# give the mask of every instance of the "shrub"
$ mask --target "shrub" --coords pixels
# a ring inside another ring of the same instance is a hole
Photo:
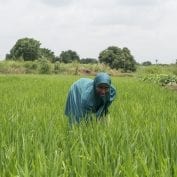
[[[52,66],[51,68],[51,63],[46,59],[43,59],[39,60],[39,73],[42,74],[50,74],[51,72]]]
[[[173,75],[159,74],[155,74],[157,75],[150,74],[152,75],[147,75],[141,78],[143,81],[148,81],[162,85],[166,85],[170,83],[177,83],[177,77]]]
[[[24,63],[24,67],[28,69],[37,70],[38,66],[37,62],[27,61]]]
[[[61,68],[60,63],[59,61],[58,61],[54,63],[54,73],[59,73]]]
[[[177,76],[177,67],[175,67],[172,72],[173,72],[173,74]]]

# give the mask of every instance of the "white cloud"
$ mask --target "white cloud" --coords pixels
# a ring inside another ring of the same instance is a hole
[[[38,40],[42,43],[42,47],[46,47],[54,51],[56,55],[59,55],[62,50],[67,50],[69,49],[76,50],[81,57],[98,57],[100,51],[105,49],[110,45],[116,45],[123,48],[125,46],[129,48],[137,61],[149,60],[154,61],[158,58],[163,63],[175,62],[177,56],[175,47],[177,43],[177,36],[176,32],[177,28],[177,24],[176,20],[177,14],[177,2],[174,0],[164,1],[166,0],[111,0],[107,1],[97,0],[63,0],[59,1],[55,0],[35,0],[8,0],[6,1],[0,1],[0,23],[1,27],[0,38],[0,58],[4,58],[5,54],[9,52],[12,47],[19,38],[28,37],[32,37]]]

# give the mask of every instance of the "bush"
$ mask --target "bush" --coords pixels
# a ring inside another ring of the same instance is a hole
[[[42,74],[50,74],[51,72],[52,66],[51,68],[51,63],[46,59],[43,59],[39,60],[39,73]]]
[[[148,81],[162,85],[166,85],[170,83],[177,83],[177,77],[173,75],[159,74],[150,74],[152,75],[147,75],[141,78],[143,81]]]
[[[144,67],[144,72],[147,74],[160,74],[161,72],[159,67],[146,67],[145,69]]]
[[[59,61],[58,61],[54,63],[54,73],[59,73],[61,68],[60,63]]]
[[[177,79],[176,76],[172,75],[161,75],[160,79],[159,77],[159,82],[161,85],[165,85],[171,83],[177,83]]]
[[[173,72],[173,74],[177,76],[177,67],[175,67],[172,72]]]
[[[7,67],[5,63],[4,62],[0,62],[0,73],[6,73],[7,71]]]
[[[28,69],[35,70],[37,70],[38,66],[37,62],[27,61],[24,63],[24,67]]]

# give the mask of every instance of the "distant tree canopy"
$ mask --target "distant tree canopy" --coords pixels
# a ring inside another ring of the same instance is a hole
[[[11,53],[6,55],[6,59],[15,59],[13,60],[23,59],[25,61],[32,61],[39,58],[40,56],[40,47],[41,43],[38,41],[32,38],[21,38],[23,39],[19,39],[10,51],[10,52]]]
[[[20,59],[26,61],[33,61],[39,59],[44,59],[48,60],[52,62],[56,62],[57,61],[65,63],[70,63],[74,61],[77,61],[84,64],[91,63],[98,63],[97,59],[91,58],[84,58],[80,60],[80,58],[76,51],[69,50],[60,52],[60,56],[56,57],[52,51],[50,49],[46,48],[40,48],[41,43],[38,41],[32,38],[26,38],[28,37],[17,40],[17,41],[10,51],[10,53],[6,55],[6,60],[18,60]],[[121,69],[126,72],[127,71],[135,71],[136,69],[135,64],[136,66],[136,62],[129,49],[125,47],[122,49],[118,47],[114,46],[111,46],[99,53],[99,59],[100,63],[104,63],[109,65],[111,68],[120,69]]]
[[[90,64],[88,63],[93,64],[97,64],[98,62],[99,61],[94,58],[82,58],[80,61],[80,63],[85,64]]]
[[[68,51],[62,51],[59,58],[60,58],[60,61],[66,63],[70,63],[74,61],[80,61],[80,58],[78,54],[77,53],[77,52],[70,50],[66,50]]]
[[[54,62],[55,61],[55,57],[54,52],[53,53],[50,49],[44,48],[40,48],[40,58],[44,58],[50,60],[48,61]]]
[[[125,47],[122,49],[118,47],[114,46],[111,46],[101,52],[99,55],[99,59],[100,63],[104,63],[109,65],[112,68],[119,69],[123,69],[123,71],[135,71],[136,69],[136,62],[129,49]]]
[[[40,48],[41,43],[38,41],[32,38],[24,38],[17,40],[17,41],[13,47],[10,51],[10,53],[6,55],[6,60],[17,60],[21,59],[25,61],[33,61],[37,59],[46,59],[52,62],[56,61],[55,60],[55,58],[54,51],[53,53],[50,49],[44,48]]]
[[[149,61],[146,61],[141,64],[144,66],[148,66],[153,64]]]

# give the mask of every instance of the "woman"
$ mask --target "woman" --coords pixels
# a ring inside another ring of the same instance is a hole
[[[108,113],[108,108],[112,102],[115,98],[116,94],[116,90],[111,84],[111,80],[110,76],[106,73],[101,72],[97,74],[94,80],[86,78],[82,78],[75,82],[71,87],[69,91],[66,104],[65,113],[69,118],[70,125],[71,124],[76,122],[78,123],[82,120],[86,120],[90,119],[90,116],[93,112],[98,119],[99,119],[104,116]]]

